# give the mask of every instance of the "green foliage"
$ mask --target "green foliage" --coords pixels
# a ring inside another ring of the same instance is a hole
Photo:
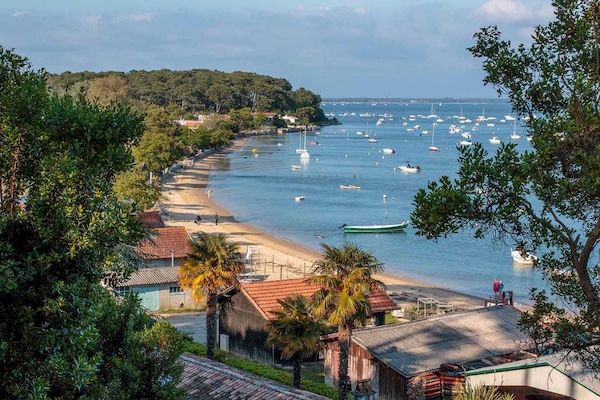
[[[133,160],[129,148],[136,143],[142,131],[141,118],[125,107],[114,105],[104,108],[83,99],[48,97],[41,71],[33,71],[27,60],[0,48],[0,199],[0,366],[0,398],[59,398],[63,399],[98,398],[92,393],[109,382],[101,374],[107,359],[124,351],[123,347],[104,348],[101,325],[116,306],[99,283],[105,270],[122,258],[122,250],[133,247],[145,235],[141,224],[133,218],[131,207],[118,201],[112,191],[116,174],[127,169]],[[168,360],[175,352],[153,346],[154,352],[138,359]],[[161,362],[154,371],[140,377],[142,386],[155,385],[158,369],[167,368],[167,362]],[[156,331],[162,343],[176,344],[163,333]],[[152,348],[152,338],[141,335],[139,341]],[[140,363],[132,363],[130,372],[139,372]],[[26,199],[24,207],[15,206],[20,198]],[[175,370],[166,371],[176,380]],[[131,343],[128,339],[122,341],[124,346]],[[122,331],[116,335],[128,336]]]
[[[145,132],[138,145],[133,150],[136,162],[141,164],[142,162],[150,171],[160,171],[173,165],[183,154],[183,147],[178,138],[172,137],[165,133],[155,133]]]
[[[452,180],[445,175],[437,182],[430,182],[426,190],[420,190],[414,199],[415,209],[410,219],[420,234],[433,240],[464,229],[472,230],[476,238],[494,234],[500,240],[511,241],[528,252],[545,252],[536,266],[543,272],[551,287],[551,297],[533,288],[532,295],[536,301],[533,313],[524,313],[520,325],[539,347],[555,346],[567,349],[597,375],[600,371],[600,350],[597,333],[600,328],[600,286],[597,254],[600,235],[600,104],[597,99],[600,86],[599,42],[595,33],[600,22],[597,2],[558,0],[553,3],[556,19],[545,26],[536,27],[532,45],[513,48],[510,41],[505,41],[496,27],[484,28],[475,35],[477,44],[469,49],[475,57],[482,58],[486,84],[493,84],[499,94],[507,95],[515,111],[527,118],[527,131],[532,137],[533,151],[518,152],[515,144],[501,146],[491,157],[480,145],[460,150],[458,178]],[[548,298],[560,298],[560,304],[555,304]]]
[[[368,296],[376,288],[382,290],[386,287],[372,276],[377,273],[383,272],[383,264],[371,253],[363,250],[355,244],[347,243],[338,248],[322,243],[323,257],[314,263],[312,282],[322,287],[313,295],[312,314],[318,318],[326,318],[330,324],[338,327],[339,358],[338,379],[338,398],[345,399],[350,389],[348,370],[348,364],[351,334],[354,327],[360,325],[364,326],[371,312]]]
[[[127,92],[128,88],[126,79],[120,75],[116,74],[97,78],[90,81],[86,97],[91,102],[96,102],[101,105],[106,106],[110,105],[113,102],[124,102],[127,98]]]
[[[86,72],[76,73],[66,72],[58,75],[48,74],[49,87],[56,94],[87,95],[92,90],[91,98],[102,97],[94,94],[98,92],[94,86],[103,86],[99,93],[121,93],[121,90],[106,90],[112,87],[120,88],[120,85],[98,85],[106,79],[112,80],[116,77],[123,77],[126,82],[127,103],[139,105],[140,109],[144,110],[150,105],[162,107],[174,107],[168,112],[174,120],[186,114],[207,113],[211,112],[222,113],[246,108],[256,111],[269,111],[294,114],[297,108],[311,107],[317,110],[315,121],[328,121],[320,108],[321,97],[304,88],[293,91],[291,85],[287,80],[258,74],[238,71],[231,73],[201,69],[184,71],[159,70],[155,71],[131,71],[127,73],[103,72],[98,73]]]
[[[302,361],[320,352],[324,347],[321,337],[329,332],[327,325],[310,314],[310,306],[309,301],[306,297],[299,295],[294,295],[282,300],[277,300],[281,308],[271,312],[274,318],[266,323],[268,332],[267,344],[271,346],[276,346],[282,348],[282,357],[289,360],[293,360],[294,374],[293,386],[299,388],[300,386]]]
[[[136,209],[143,211],[152,207],[157,203],[161,196],[161,191],[156,180],[149,185],[148,173],[142,171],[132,170],[120,173],[115,177],[114,191],[117,197],[121,201],[131,202],[136,205]]]
[[[190,290],[195,301],[200,302],[206,299],[206,308],[207,312],[206,319],[208,358],[213,359],[216,342],[217,328],[217,295],[220,291],[239,284],[237,276],[244,271],[245,266],[241,259],[238,242],[228,243],[228,237],[224,234],[213,234],[201,233],[197,241],[190,241],[189,245],[191,250],[187,257],[178,270],[181,288]]]
[[[514,396],[511,394],[502,394],[498,393],[496,387],[490,386],[474,386],[467,383],[467,384],[459,386],[455,393],[453,398],[456,400],[514,400]]]
[[[215,353],[215,360],[222,363],[257,375],[269,379],[291,386],[293,379],[293,375],[288,371],[264,365],[260,363],[237,357],[232,354],[217,349]],[[316,382],[304,379],[302,379],[300,388],[332,399],[337,399],[337,390],[326,385],[322,382]],[[190,341],[185,344],[184,351],[192,353],[206,358],[206,345]]]
[[[102,349],[102,358],[98,373],[99,378],[87,393],[89,398],[123,399],[128,398],[183,399],[186,390],[176,388],[182,377],[183,366],[178,357],[182,354],[184,341],[183,335],[167,322],[155,322],[141,309],[138,298],[132,295],[125,296],[119,304],[108,294],[103,295],[102,314],[97,327],[100,339],[99,344]]]

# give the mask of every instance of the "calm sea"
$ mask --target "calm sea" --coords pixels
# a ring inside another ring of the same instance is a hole
[[[304,144],[299,133],[290,133],[279,136],[261,136],[252,138],[242,150],[231,155],[224,161],[214,165],[210,185],[215,200],[231,212],[238,220],[319,251],[321,242],[336,246],[349,240],[370,251],[385,264],[386,272],[404,276],[470,294],[485,297],[493,296],[492,285],[494,278],[503,280],[505,290],[514,290],[516,302],[530,304],[529,288],[547,288],[540,273],[531,267],[513,265],[509,247],[514,244],[486,239],[476,240],[466,231],[436,242],[416,236],[413,228],[408,228],[406,232],[393,234],[343,234],[341,224],[364,225],[402,222],[409,219],[415,192],[445,174],[453,177],[458,169],[457,146],[464,136],[449,131],[451,125],[463,126],[463,132],[471,132],[472,141],[481,142],[492,154],[498,146],[488,142],[494,135],[507,143],[514,129],[522,138],[515,141],[522,150],[530,148],[523,126],[504,116],[511,115],[511,105],[502,103],[323,103],[325,113],[336,116],[342,124],[323,128],[319,134],[309,132],[306,138],[310,159],[304,163],[295,150]],[[397,168],[407,162],[422,168],[420,173],[403,173]],[[340,190],[340,184],[361,186],[361,190]],[[361,130],[376,139],[376,144],[356,132]],[[478,116],[485,116],[486,120],[473,129]],[[384,155],[383,148],[393,149],[396,153]],[[429,152],[432,141],[440,152]],[[295,196],[305,196],[305,201],[295,201]],[[439,118],[426,118],[433,114]]]

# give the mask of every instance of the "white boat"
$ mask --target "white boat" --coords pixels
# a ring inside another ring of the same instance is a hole
[[[403,172],[412,173],[420,172],[421,170],[422,169],[418,166],[413,166],[408,163],[405,165],[397,167]]]
[[[295,170],[299,170],[303,167],[296,165],[292,165],[292,169]]]
[[[303,135],[301,131],[300,136],[300,143],[299,148],[296,149],[296,153],[299,154],[307,153],[306,144],[306,131],[304,131],[304,138],[303,140]]]
[[[310,153],[309,155],[308,151],[306,151],[300,154],[301,159],[309,159],[310,157]]]
[[[364,132],[360,131],[355,132],[359,135],[364,135]]]
[[[386,148],[382,149],[382,151],[384,154],[391,154],[395,153],[395,150],[391,148]]]
[[[462,140],[458,143],[462,146],[469,146],[473,144],[473,142],[469,140]]]
[[[533,265],[538,259],[539,258],[534,255],[529,253],[522,254],[520,251],[511,249],[511,255],[513,259],[514,262],[519,264],[526,265]]]
[[[354,185],[350,184],[352,185],[340,185],[340,189],[349,190],[359,190],[362,188],[359,186]]]
[[[435,146],[434,145],[435,129],[435,125],[436,127],[437,123],[433,123],[432,128],[432,140],[431,145],[429,148],[430,151],[434,151],[435,152],[439,151],[439,148]]]
[[[465,132],[461,133],[461,136],[467,139],[471,139],[471,137],[472,137],[470,132]]]
[[[487,126],[490,127],[494,127],[495,125],[495,123],[487,123]]]
[[[511,139],[516,140],[520,139],[522,137],[516,133],[516,119],[513,124],[513,132],[510,136]]]
[[[516,118],[510,115],[505,115],[505,120],[508,121],[514,121],[515,119]]]
[[[370,138],[367,140],[371,143],[377,143],[378,141],[374,138]]]
[[[296,203],[297,202],[305,200],[305,196],[296,196],[295,199]]]
[[[498,138],[498,137],[495,136],[491,138],[490,137],[489,142],[492,144],[501,144],[502,142],[503,141]]]

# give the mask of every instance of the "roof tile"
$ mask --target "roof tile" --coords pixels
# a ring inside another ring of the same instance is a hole
[[[150,259],[170,259],[172,256],[171,250],[174,250],[173,257],[178,258],[186,257],[190,251],[189,242],[191,238],[184,227],[167,227],[163,228],[157,228],[155,237],[141,242],[138,246],[139,251]]]
[[[273,317],[270,312],[280,308],[278,299],[282,300],[294,294],[310,297],[319,289],[319,286],[311,283],[309,278],[297,278],[295,279],[290,279],[266,281],[261,282],[243,283],[241,288],[248,298],[253,302],[264,318],[269,319]],[[387,294],[377,290],[373,292],[370,296],[371,307],[373,312],[378,312],[396,309],[397,305],[391,300]]]

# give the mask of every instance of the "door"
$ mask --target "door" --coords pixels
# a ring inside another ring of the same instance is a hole
[[[139,294],[138,295],[141,301],[141,306],[150,311],[156,311],[160,309],[159,302],[159,286],[144,286],[142,287],[137,287],[132,290]]]

